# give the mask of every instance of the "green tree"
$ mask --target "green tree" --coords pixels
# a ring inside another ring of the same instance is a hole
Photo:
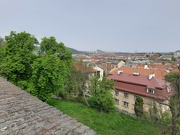
[[[4,62],[5,55],[5,51],[6,41],[3,41],[5,40],[0,37],[0,61],[1,59],[0,66],[0,74],[2,74],[2,67],[1,67]]]
[[[180,76],[180,72],[170,72],[169,74],[165,76],[165,80],[173,84],[174,87],[177,88],[177,83],[176,85],[177,81],[176,83],[178,77]]]
[[[6,41],[2,38],[0,36],[0,49],[4,48],[6,44]]]
[[[32,70],[33,70],[32,74],[31,83],[29,84],[28,91],[32,94],[36,96],[43,101],[47,101],[52,95],[57,95],[61,92],[60,91],[64,89],[64,83],[65,81],[64,76],[66,76],[66,67],[63,61],[59,60],[59,58],[55,55],[46,55],[48,56],[41,57],[36,59],[32,65]]]
[[[173,87],[172,91],[173,93],[173,95],[169,98],[167,103],[164,103],[160,101],[158,101],[160,105],[161,104],[169,107],[171,115],[171,135],[176,135],[180,133],[180,72],[170,72],[169,74],[165,76],[165,80],[171,82]],[[157,119],[159,120],[158,123],[163,124],[161,120],[162,119]],[[166,123],[166,128],[167,130],[169,126]]]
[[[31,83],[29,83],[28,87],[28,91],[32,94],[36,96],[43,101],[47,101],[52,95],[56,95],[58,96],[65,92],[65,87],[64,87],[66,83],[68,75],[70,74],[70,71],[72,60],[71,52],[67,53],[64,53],[69,50],[67,50],[63,43],[58,43],[54,37],[46,38],[45,36],[40,44],[40,53],[39,58],[38,58],[33,62],[32,67],[33,73],[32,71]]]
[[[6,47],[5,45],[3,56],[5,57],[2,59],[1,68],[1,74],[5,76],[7,79],[17,85],[19,85],[23,82],[24,83],[28,82],[27,81],[31,76],[31,72],[32,72],[31,68],[30,64],[31,65],[33,61],[36,57],[33,53],[34,45],[37,41],[34,37],[28,33],[24,32],[19,33],[13,32],[11,32],[10,35],[5,37],[6,43]]]
[[[74,100],[78,102],[86,103],[87,106],[88,104],[86,98],[86,96],[84,95],[87,90],[87,84],[88,78],[88,74],[84,72],[81,71],[83,70],[78,70],[73,66],[71,70],[71,74],[69,74],[68,79],[66,82],[65,89],[64,93],[62,93],[62,97],[66,98],[67,99]]]
[[[3,42],[3,39],[0,35],[0,43]]]
[[[171,81],[172,85],[173,84],[175,92],[174,96],[173,96],[170,98],[168,106],[169,106],[172,116],[172,121],[171,125],[172,129],[171,127],[172,130],[171,135],[177,135],[175,134],[180,133],[180,72],[176,72],[178,73],[171,73],[164,78],[168,81],[172,80]]]
[[[41,46],[41,50],[40,48],[41,52],[40,51],[41,55],[47,55],[54,54],[58,56],[60,60],[65,61],[66,61],[66,65],[68,69],[69,67],[69,71],[72,65],[72,53],[69,49],[65,47],[63,43],[58,43],[55,38],[56,37],[52,37],[48,38],[44,37],[42,40],[41,44],[40,42]]]
[[[5,47],[0,46],[0,58],[2,58],[0,66],[0,73],[6,77],[10,81],[24,89],[28,91],[39,98],[43,101],[47,101],[52,94],[59,95],[60,91],[64,91],[64,86],[70,71],[72,60],[71,52],[65,47],[63,43],[57,43],[55,37],[47,38],[43,38],[43,39],[40,45],[40,50],[37,46],[38,42],[36,38],[30,34],[25,32],[18,33],[14,32],[11,32],[10,35],[5,37],[6,43]],[[34,53],[38,51],[39,53]]]
[[[171,61],[176,61],[176,58],[173,56],[172,55]]]
[[[97,108],[102,112],[104,111],[109,112],[109,111],[113,111],[115,110],[114,99],[111,93],[111,92],[114,88],[114,82],[111,80],[109,80],[105,78],[103,78],[101,82],[101,79],[100,81],[98,77],[95,77],[92,79],[92,83],[90,87],[91,93],[91,95],[89,99],[88,99],[90,106]]]
[[[138,96],[135,101],[134,110],[137,117],[142,117],[143,115],[143,103],[144,105],[143,99],[139,96]]]
[[[152,108],[149,109],[149,116],[150,116],[149,118],[154,122],[155,122],[161,131],[161,134],[163,135],[170,134],[170,129],[168,125],[170,125],[171,121],[170,119],[171,115],[170,112],[167,111],[163,112],[162,107],[162,106],[158,104],[158,107],[157,104],[159,102],[155,102],[154,100],[152,107]]]
[[[67,80],[65,89],[66,88],[62,96],[65,97],[66,95],[66,99],[75,100],[75,101],[85,103],[88,107],[89,105],[87,99],[89,95],[89,87],[91,78],[90,76],[92,69],[93,69],[91,65],[87,64],[86,62],[80,61],[74,61],[74,63],[71,70],[71,74],[69,74],[68,78],[68,82]]]
[[[158,113],[158,108],[154,100],[152,107],[152,108],[149,109],[150,118],[154,121],[156,121],[161,117],[158,115],[159,111]],[[159,110],[160,110],[160,109],[159,108]]]

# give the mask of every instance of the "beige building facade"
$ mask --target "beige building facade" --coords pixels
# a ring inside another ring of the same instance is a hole
[[[136,94],[130,93],[123,91],[118,90],[114,90],[112,93],[115,100],[115,104],[117,108],[121,111],[126,113],[135,114],[134,109],[135,102],[136,98],[140,95]],[[143,100],[144,103],[143,106],[144,111],[148,112],[150,108],[151,109],[152,108],[155,103],[158,109],[159,108],[162,112],[169,111],[169,107],[165,105],[159,103],[156,99],[147,97],[140,96]],[[163,100],[165,101],[161,101],[164,103],[168,103],[168,100]]]

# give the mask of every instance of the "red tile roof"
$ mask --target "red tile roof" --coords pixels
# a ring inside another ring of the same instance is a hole
[[[87,73],[94,73],[98,71],[98,70],[91,68],[93,67],[88,67],[82,64],[76,63],[72,66],[77,70],[80,71]]]
[[[111,76],[113,74],[117,74],[119,70],[123,70],[123,73],[133,74],[131,73],[136,72],[138,71],[140,74],[141,75],[149,76],[147,75],[151,74],[155,74],[155,77],[159,79],[163,79],[165,75],[169,74],[164,70],[150,69],[139,68],[133,67],[128,67],[122,66],[124,67],[117,68],[117,69],[112,71],[111,73],[110,71]]]
[[[113,54],[111,53],[106,56],[112,57],[116,57],[116,54]]]
[[[81,56],[76,56],[77,59],[86,59],[86,56],[80,55]]]
[[[167,63],[168,64],[164,64],[164,65],[160,63],[157,64],[151,63],[147,65],[149,66],[149,67],[153,69],[160,69],[165,70],[169,68],[172,68],[172,65]]]
[[[139,75],[137,76],[130,74],[124,73],[120,73],[122,74],[117,75],[119,74],[110,75],[108,78],[115,81],[115,88],[119,90],[131,93],[138,95],[144,96],[147,97],[154,98],[162,100],[166,100],[165,99],[173,94],[173,92],[168,93],[167,89],[165,88],[170,87],[170,83],[167,82],[163,80],[155,78],[149,79],[148,76]],[[147,88],[155,89],[155,93],[153,94],[147,93]]]

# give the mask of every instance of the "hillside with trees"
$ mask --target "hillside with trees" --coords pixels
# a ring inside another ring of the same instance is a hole
[[[73,54],[86,54],[88,52],[82,51],[81,51],[71,48],[67,47],[67,49],[69,49],[72,53]]]

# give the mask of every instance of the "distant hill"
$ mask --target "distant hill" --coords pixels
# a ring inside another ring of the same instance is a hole
[[[98,49],[97,52],[98,53],[104,53],[104,51]]]
[[[82,51],[81,51],[71,48],[67,47],[68,49],[72,51],[73,54],[86,54],[88,52]]]

